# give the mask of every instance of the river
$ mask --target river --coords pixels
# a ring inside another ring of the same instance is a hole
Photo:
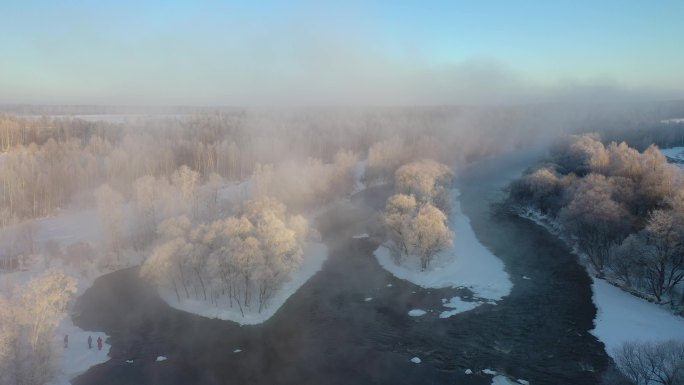
[[[456,183],[461,192],[461,204],[481,242],[502,259],[514,285],[510,295],[496,305],[485,305],[443,320],[431,313],[422,317],[408,317],[407,312],[413,308],[440,309],[442,298],[453,296],[454,289],[427,290],[396,278],[379,266],[372,254],[376,246],[372,239],[352,239],[352,235],[364,232],[373,221],[373,213],[383,206],[387,191],[374,188],[356,196],[350,204],[333,207],[319,219],[319,228],[329,249],[329,258],[320,270],[287,301],[271,319],[261,325],[241,326],[229,321],[212,320],[175,310],[160,300],[153,288],[138,279],[136,268],[122,270],[99,278],[77,302],[75,324],[87,330],[101,330],[110,335],[111,361],[94,367],[72,381],[75,385],[142,384],[186,385],[197,384],[489,384],[492,377],[478,373],[486,367],[535,384],[597,384],[609,361],[601,343],[590,334],[596,310],[591,298],[590,278],[564,244],[540,227],[518,217],[493,215],[491,204],[501,198],[500,190],[512,173],[527,164],[524,158],[513,157],[481,162],[463,171]],[[409,361],[416,355],[423,360],[419,365]],[[166,361],[156,363],[156,356],[169,357]],[[465,369],[472,369],[476,374],[466,375]]]

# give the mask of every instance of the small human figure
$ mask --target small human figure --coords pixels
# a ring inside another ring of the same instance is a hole
[[[98,337],[97,341],[98,349],[99,350],[103,349],[102,348],[103,341],[101,337]]]
[[[91,349],[92,347],[92,336],[89,336],[88,339],[88,348]]]
[[[65,335],[64,338],[64,348],[67,348],[68,346],[68,335]]]

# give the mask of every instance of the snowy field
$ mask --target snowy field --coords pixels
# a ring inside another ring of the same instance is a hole
[[[470,289],[474,296],[473,301],[465,301],[459,297],[443,300],[444,309],[440,315],[441,319],[470,310],[484,303],[494,303],[509,294],[513,286],[509,276],[505,271],[503,262],[478,241],[470,224],[470,220],[462,211],[459,198],[460,192],[455,188],[452,192],[453,204],[452,213],[449,220],[449,227],[455,233],[454,246],[450,249],[443,251],[433,260],[428,271],[420,272],[419,258],[404,258],[400,265],[395,264],[387,247],[381,246],[374,253],[380,265],[398,278],[409,281],[424,288],[459,288],[464,287]]]
[[[611,357],[615,357],[615,349],[625,342],[638,340],[643,341],[662,341],[670,339],[684,340],[684,317],[677,316],[659,306],[632,295],[612,285],[604,280],[595,278],[592,285],[593,293],[593,300],[597,308],[597,315],[594,323],[596,327],[590,332],[605,344],[606,351]]]
[[[230,308],[220,308],[204,301],[191,299],[184,299],[179,303],[172,289],[159,289],[160,296],[172,307],[180,310],[210,318],[215,318],[233,321],[242,325],[250,325],[262,323],[269,319],[286,301],[292,295],[316,273],[320,270],[328,255],[327,247],[321,243],[308,243],[304,248],[303,262],[300,268],[292,275],[291,280],[285,283],[269,302],[268,306],[259,314],[256,309],[244,309],[245,313],[244,318],[237,306]]]

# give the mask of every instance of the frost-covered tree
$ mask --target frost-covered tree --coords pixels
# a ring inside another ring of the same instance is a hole
[[[574,190],[570,192],[572,198],[567,206],[562,209],[559,215],[563,227],[575,237],[579,248],[589,259],[594,268],[601,274],[608,259],[612,248],[617,246],[625,236],[630,226],[630,216],[626,209],[612,199],[613,187],[603,175],[591,174],[581,180]]]
[[[310,232],[307,221],[302,216],[287,216],[285,205],[273,199],[264,198],[246,202],[241,215],[194,225],[187,217],[170,218],[159,226],[160,241],[142,267],[140,274],[162,287],[172,288],[178,301],[192,297],[219,305],[222,301],[228,306],[238,306],[243,315],[246,307],[262,311],[272,296],[302,262],[302,245]]]
[[[387,235],[393,248],[394,254],[398,257],[402,255],[408,255],[410,251],[409,249],[410,243],[409,237],[411,220],[415,215],[418,206],[415,197],[411,195],[400,194],[396,194],[389,198],[386,204],[384,219],[385,227],[387,230]]]
[[[406,150],[403,139],[396,137],[377,142],[370,147],[368,151],[366,177],[369,181],[375,179],[385,181],[389,179],[400,165],[405,162],[409,155]]]
[[[427,269],[436,254],[452,245],[454,234],[448,228],[446,215],[438,209],[427,202],[426,204],[422,205],[411,221],[408,237],[412,252],[412,254],[419,256],[421,263],[421,271]]]
[[[449,182],[453,176],[451,170],[445,165],[437,162],[431,159],[424,159],[419,161],[408,163],[398,168],[394,175],[395,187],[398,192],[416,196],[416,199],[423,202],[432,200],[435,188],[439,186],[443,186]]]
[[[651,252],[643,253],[643,257],[640,261],[650,292],[655,296],[656,300],[660,302],[663,295],[671,292],[684,278],[684,219],[670,210],[653,210],[650,215],[643,234]]]
[[[330,177],[330,197],[343,196],[350,194],[353,190],[355,181],[355,172],[359,159],[358,154],[351,151],[341,149],[337,153],[334,159],[333,168]]]
[[[54,377],[55,371],[54,353],[52,349],[52,341],[59,323],[65,315],[67,306],[72,296],[76,291],[75,281],[61,272],[53,271],[30,281],[26,287],[19,288],[11,298],[0,293],[0,378],[3,384],[40,385],[47,383]]]

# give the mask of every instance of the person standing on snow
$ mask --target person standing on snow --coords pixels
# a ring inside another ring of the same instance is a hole
[[[97,341],[98,349],[99,350],[103,349],[102,348],[102,346],[103,342],[101,337],[98,337]]]
[[[88,348],[91,349],[92,347],[92,336],[89,336],[88,339]]]

